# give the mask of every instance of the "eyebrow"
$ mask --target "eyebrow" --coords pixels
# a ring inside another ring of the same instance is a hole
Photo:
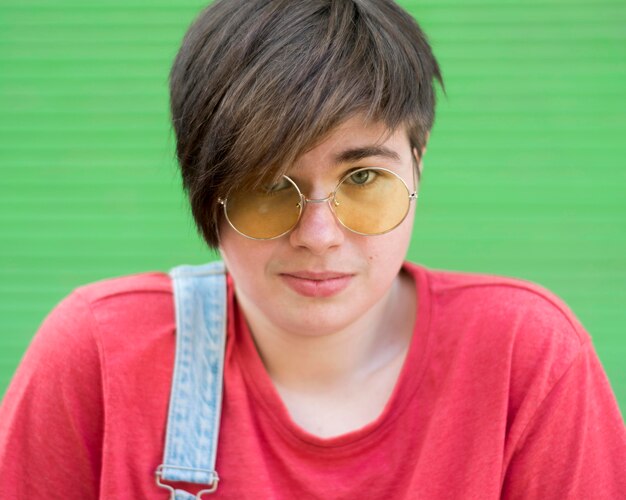
[[[355,148],[345,150],[336,154],[334,158],[336,164],[354,162],[371,157],[379,157],[394,160],[399,162],[401,159],[398,153],[384,146],[367,146],[363,147]]]

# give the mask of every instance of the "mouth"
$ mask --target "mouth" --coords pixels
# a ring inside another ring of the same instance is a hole
[[[307,297],[313,297],[324,298],[333,296],[338,294],[348,287],[354,277],[353,274],[337,272],[320,272],[298,271],[296,272],[281,273],[279,276],[289,288],[298,294]]]

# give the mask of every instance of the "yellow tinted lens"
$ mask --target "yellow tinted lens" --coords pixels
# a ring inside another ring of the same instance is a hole
[[[299,192],[293,183],[285,176],[279,183],[267,189],[249,190],[229,194],[226,204],[226,216],[233,227],[241,233],[252,238],[261,239],[267,239],[279,236],[287,232],[297,223],[301,210]]]
[[[384,233],[393,229],[402,222],[408,212],[410,201],[408,189],[402,179],[393,173],[383,169],[361,169],[352,173],[341,182],[336,191],[334,209],[339,220],[348,228],[359,233],[371,235]]]

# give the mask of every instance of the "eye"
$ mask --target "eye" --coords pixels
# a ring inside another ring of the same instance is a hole
[[[346,182],[357,185],[365,185],[373,182],[375,178],[378,174],[374,170],[367,169],[357,170],[346,178]]]
[[[292,183],[284,176],[276,182],[272,184],[263,186],[263,191],[268,194],[275,193],[287,189],[293,188]]]

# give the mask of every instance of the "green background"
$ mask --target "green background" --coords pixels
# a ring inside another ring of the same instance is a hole
[[[623,336],[626,319],[626,166],[626,82],[626,3],[622,0],[481,1],[453,0],[405,1],[398,2],[412,12],[426,31],[443,70],[448,96],[440,95],[436,122],[424,161],[425,168],[410,259],[430,267],[507,275],[540,283],[562,297],[589,330],[623,412],[626,407],[626,341]],[[174,156],[174,139],[168,119],[167,75],[183,33],[204,2],[188,0],[118,0],[102,1],[66,0],[0,1],[0,396],[4,391],[31,338],[47,312],[77,285],[110,277],[214,259],[197,236],[181,188]]]

